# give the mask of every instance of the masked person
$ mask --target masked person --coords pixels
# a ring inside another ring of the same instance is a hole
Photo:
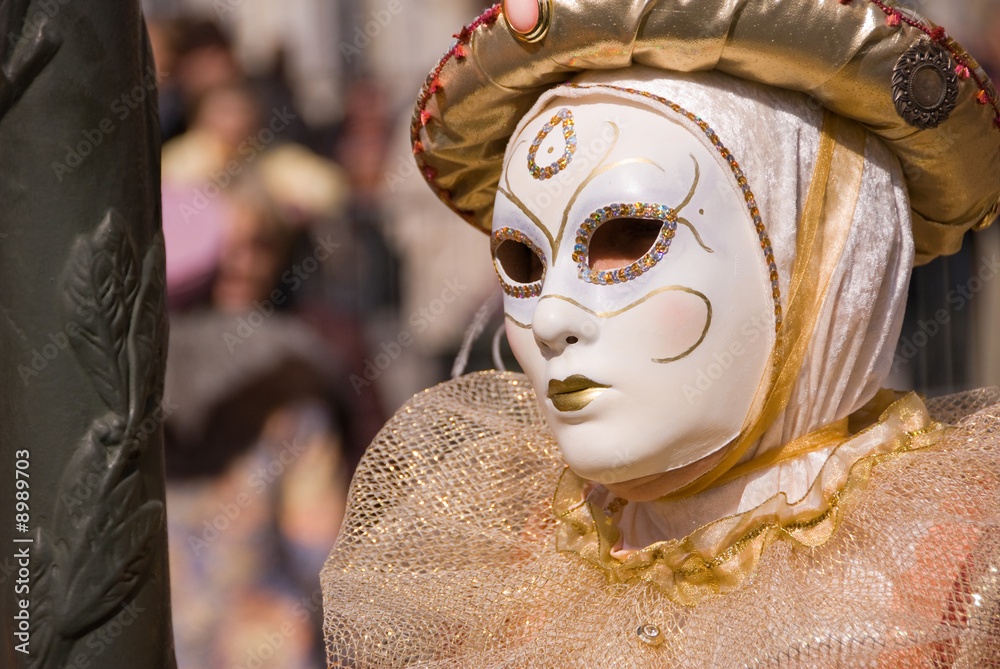
[[[344,528],[324,571],[327,658],[333,667],[686,667],[699,666],[984,667],[1000,658],[999,393],[993,388],[930,401],[880,388],[890,369],[912,265],[957,249],[967,228],[992,221],[1000,195],[1000,113],[996,92],[971,57],[930,22],[881,2],[839,0],[723,3],[653,0],[624,7],[589,0],[516,3],[492,9],[461,33],[420,94],[413,127],[414,153],[431,187],[466,220],[488,232],[504,299],[508,340],[527,376],[495,371],[464,376],[415,396],[382,430],[355,476]]]

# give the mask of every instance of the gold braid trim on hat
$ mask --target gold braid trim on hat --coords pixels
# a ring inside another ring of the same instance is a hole
[[[540,41],[528,44],[518,39],[496,5],[458,35],[457,41],[429,76],[417,102],[411,133],[417,162],[430,185],[450,207],[475,226],[488,232],[506,143],[521,118],[544,91],[587,69],[617,69],[636,64],[677,71],[716,69],[741,78],[806,93],[833,112],[855,120],[884,140],[902,164],[911,201],[917,263],[957,251],[965,230],[990,223],[1000,202],[1000,104],[995,88],[977,63],[941,29],[911,12],[898,10],[887,1],[795,0],[778,3],[768,0],[723,1],[647,0],[623,4],[592,0],[552,0],[548,29]],[[945,122],[922,131],[908,124],[897,111],[893,99],[893,71],[903,55],[920,42],[931,42],[946,50],[958,73],[957,105]]]

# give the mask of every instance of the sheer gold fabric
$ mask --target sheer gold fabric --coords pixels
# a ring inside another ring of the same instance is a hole
[[[733,534],[714,534],[711,555],[738,555],[742,574],[727,587],[701,593],[695,604],[670,587],[670,578],[611,572],[563,542],[572,525],[553,511],[553,497],[565,469],[524,376],[491,372],[466,376],[416,395],[381,431],[355,475],[342,535],[324,570],[325,627],[330,667],[609,667],[1000,667],[1000,393],[995,389],[962,394],[923,404],[913,395],[898,402],[860,436],[876,446],[867,456],[830,462],[843,475],[821,482],[822,500],[788,513],[791,531],[767,531],[770,541],[742,543]],[[837,517],[818,533],[793,524],[816,514],[825,501]],[[761,507],[742,519],[762,523],[777,516]],[[564,480],[555,504],[574,496]],[[942,430],[932,419],[959,426]]]

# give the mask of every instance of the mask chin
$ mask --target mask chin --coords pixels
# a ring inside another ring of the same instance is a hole
[[[599,481],[614,494],[634,502],[643,502],[655,500],[678,490],[691,483],[712,469],[721,459],[725,452],[724,446],[713,453],[707,455],[695,462],[662,473],[649,475],[623,481]]]

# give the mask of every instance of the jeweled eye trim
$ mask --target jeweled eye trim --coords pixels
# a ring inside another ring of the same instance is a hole
[[[491,253],[493,257],[494,267],[499,278],[502,289],[509,296],[519,298],[531,298],[539,296],[545,275],[546,258],[543,252],[532,240],[519,230],[507,227],[496,229],[491,238]],[[496,258],[496,250],[502,242],[508,240],[518,242],[523,244],[539,257],[542,267],[542,275],[540,279],[527,284],[513,283],[502,269]]]
[[[753,193],[744,172],[732,154],[725,146],[712,128],[701,118],[677,104],[663,97],[645,91],[624,87],[598,84],[594,85],[574,84],[565,84],[570,87],[581,89],[593,89],[606,88],[644,97],[658,102],[697,125],[728,164],[742,192],[756,231],[764,258],[772,288],[772,298],[774,306],[775,329],[780,335],[783,319],[783,313],[780,301],[779,278],[772,246]]]
[[[528,169],[532,177],[538,180],[544,180],[550,178],[567,167],[576,150],[577,138],[575,133],[573,116],[569,109],[565,108],[558,111],[541,130],[532,142],[529,149],[527,160]],[[562,156],[554,162],[543,168],[536,164],[535,159],[538,150],[542,142],[549,133],[561,123],[562,127],[562,132],[565,142],[565,148]]]
[[[615,284],[636,278],[654,266],[668,251],[677,228],[677,215],[674,210],[663,205],[650,203],[618,203],[603,207],[588,216],[578,230],[572,257],[577,264],[578,274],[580,278],[588,282],[602,285]],[[663,224],[652,247],[641,257],[627,266],[611,270],[602,270],[592,269],[589,265],[589,246],[593,234],[603,222],[621,218],[628,218],[659,221]]]

